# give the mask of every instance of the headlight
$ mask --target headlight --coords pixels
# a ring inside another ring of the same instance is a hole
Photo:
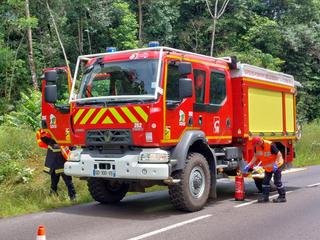
[[[73,161],[78,162],[80,161],[82,149],[78,149],[71,151],[69,155],[69,161]]]
[[[139,162],[144,163],[165,163],[169,161],[169,156],[168,152],[159,149],[155,152],[143,152],[141,153],[139,158]]]

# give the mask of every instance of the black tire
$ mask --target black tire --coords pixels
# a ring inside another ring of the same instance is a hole
[[[97,178],[89,178],[87,182],[88,188],[89,191],[94,200],[104,204],[108,204],[120,202],[125,196],[128,191],[129,187],[129,185],[124,183]]]
[[[254,178],[254,180],[256,187],[260,193],[261,191],[262,193],[262,186],[263,178]],[[270,183],[271,190],[270,188],[271,193],[272,192],[276,191],[277,189],[274,183],[273,182],[272,180]]]
[[[177,184],[169,185],[169,194],[171,203],[179,210],[192,212],[201,210],[207,202],[209,196],[210,188],[210,183],[211,179],[209,167],[208,163],[203,155],[198,153],[190,153],[187,158],[185,168],[182,170],[177,171],[172,174],[173,179],[180,179],[181,181]],[[190,182],[190,178],[194,179]]]

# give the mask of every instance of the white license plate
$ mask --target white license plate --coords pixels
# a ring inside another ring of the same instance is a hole
[[[109,177],[116,177],[116,172],[113,170],[102,170],[94,169],[93,172],[93,176]]]

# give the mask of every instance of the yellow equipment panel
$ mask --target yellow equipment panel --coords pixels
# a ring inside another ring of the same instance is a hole
[[[248,93],[248,103],[249,127],[249,131],[253,133],[268,132],[283,132],[283,118],[282,97],[282,93],[280,92],[273,91],[255,88],[249,88]]]
[[[292,94],[285,94],[285,98],[286,112],[286,131],[289,132],[295,132],[294,127],[294,95]]]

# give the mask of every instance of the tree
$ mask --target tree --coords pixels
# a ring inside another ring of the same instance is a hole
[[[35,65],[34,60],[33,50],[32,41],[32,31],[30,23],[27,27],[27,33],[28,51],[28,56],[30,69],[33,86],[35,90],[38,90],[37,78]],[[30,0],[25,0],[25,9],[26,21],[30,21],[29,1]]]
[[[137,0],[138,4],[138,20],[139,30],[138,37],[139,41],[139,45],[142,45],[142,29],[143,23],[142,8],[143,0]]]
[[[137,35],[137,23],[135,15],[131,12],[129,8],[129,4],[124,1],[117,0],[119,1],[112,3],[113,14],[112,25],[109,31],[110,31],[110,35],[113,45],[123,50],[136,48],[138,46]]]
[[[229,0],[224,0],[224,1],[219,11],[218,7],[219,1],[220,0],[215,0],[215,2],[214,13],[212,13],[210,5],[208,0],[206,0],[206,4],[209,12],[212,19],[212,32],[211,41],[210,56],[213,56],[213,52],[215,36],[217,20],[222,16],[225,11],[227,6],[229,2]]]

